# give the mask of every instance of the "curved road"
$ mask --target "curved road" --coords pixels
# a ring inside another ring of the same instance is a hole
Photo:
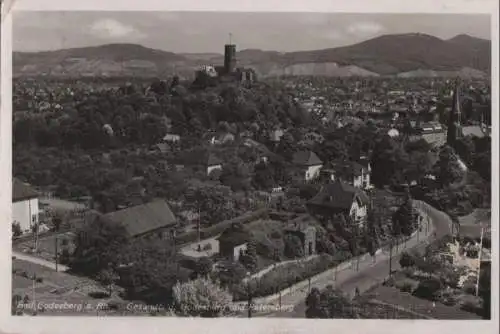
[[[389,271],[389,251],[385,251],[376,257],[376,262],[370,261],[364,263],[360,263],[358,272],[354,269],[348,269],[337,273],[336,280],[333,278],[313,283],[312,286],[321,290],[330,285],[347,293],[352,295],[357,287],[361,294],[379,283],[388,277]],[[422,232],[407,241],[405,247],[401,245],[393,250],[392,265],[392,270],[399,270],[399,259],[402,252],[412,249],[424,249],[434,238],[439,239],[451,232],[451,219],[444,213],[421,201],[414,201],[414,206],[426,216],[430,219],[429,229],[427,235],[424,227]],[[300,291],[300,292],[282,297],[282,305],[294,305],[293,311],[289,312],[281,311],[276,312],[255,314],[255,316],[297,318],[304,318],[306,309],[305,302],[307,291]],[[424,226],[426,225],[424,218]]]

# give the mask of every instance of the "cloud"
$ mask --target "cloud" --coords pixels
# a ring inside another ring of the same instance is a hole
[[[354,23],[349,26],[348,26],[347,30],[350,34],[362,37],[375,35],[385,30],[385,29],[381,24],[373,22],[357,22],[359,23]]]
[[[90,32],[94,35],[101,38],[112,38],[135,37],[133,38],[143,37],[142,33],[132,26],[123,24],[117,20],[111,19],[102,19],[93,23],[90,28]]]

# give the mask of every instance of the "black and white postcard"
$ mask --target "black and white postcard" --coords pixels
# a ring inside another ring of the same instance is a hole
[[[493,1],[446,1],[400,4],[390,1],[328,4],[276,1],[238,4],[219,1],[187,5],[146,1],[129,4],[106,1],[77,4],[20,0],[2,4],[2,169],[3,240],[2,285],[6,332],[26,333],[144,331],[151,327],[177,332],[367,332],[398,332],[412,330],[494,333],[498,328],[498,109],[498,4]]]

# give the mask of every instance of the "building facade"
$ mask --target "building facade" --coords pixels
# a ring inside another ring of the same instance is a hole
[[[34,225],[38,224],[39,220],[39,204],[38,193],[28,185],[15,178],[14,177],[12,187],[12,223],[19,224],[23,233],[31,231]]]

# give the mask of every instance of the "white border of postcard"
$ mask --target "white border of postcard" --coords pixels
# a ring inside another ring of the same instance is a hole
[[[10,313],[11,299],[11,250],[10,229],[12,160],[11,156],[12,110],[11,54],[12,38],[12,11],[23,10],[55,10],[162,11],[229,11],[320,12],[437,13],[491,13],[493,64],[492,76],[493,146],[492,197],[493,203],[498,203],[498,110],[498,26],[498,0],[421,0],[417,1],[383,0],[243,0],[236,1],[226,0],[97,0],[76,1],[59,0],[3,0],[2,8],[1,61],[1,106],[0,133],[1,137],[0,156],[0,216],[7,231],[1,234],[0,239],[2,248],[0,266],[1,307],[0,331],[4,333],[139,333],[251,333],[373,333],[454,333],[498,333],[498,260],[494,261],[492,283],[492,321],[442,321],[350,320],[266,319],[220,319],[139,318],[43,317],[12,317]],[[494,232],[498,229],[498,205],[493,205],[492,226]],[[498,233],[493,233],[492,257],[498,259]]]

